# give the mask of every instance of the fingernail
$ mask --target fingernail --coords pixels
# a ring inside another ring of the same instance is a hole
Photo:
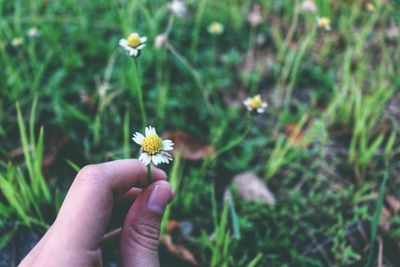
[[[150,194],[147,204],[148,208],[156,212],[163,213],[167,204],[168,203],[171,196],[171,187],[167,184],[157,184],[159,185],[155,185]]]

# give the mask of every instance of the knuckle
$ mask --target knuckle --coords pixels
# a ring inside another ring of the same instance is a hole
[[[76,180],[82,182],[88,182],[86,181],[92,182],[96,180],[97,178],[101,177],[102,172],[101,168],[102,169],[99,164],[94,164],[90,165],[87,165],[81,169],[76,177]]]
[[[133,159],[132,163],[132,167],[136,170],[137,170],[141,172],[146,172],[146,169],[143,163],[137,159]]]
[[[131,231],[131,235],[130,235],[134,243],[135,243],[139,246],[152,251],[157,250],[159,242],[160,231],[158,226],[154,224],[150,223],[133,223],[131,227],[130,226]]]
[[[146,223],[144,224],[140,224],[135,226],[136,231],[142,236],[148,239],[154,240],[158,241],[159,237],[159,227],[154,224]]]

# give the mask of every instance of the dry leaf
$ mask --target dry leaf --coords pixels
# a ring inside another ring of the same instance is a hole
[[[239,195],[244,199],[251,202],[260,202],[269,205],[273,205],[276,203],[276,199],[272,192],[268,188],[265,181],[261,180],[257,175],[251,172],[247,172],[236,175],[232,182],[236,188]]]
[[[169,220],[167,224],[167,232],[174,236],[176,236],[176,235],[181,237],[186,238],[190,237],[191,234],[193,229],[192,223],[188,221],[183,221]]]
[[[180,223],[178,221],[174,220],[168,220],[167,227],[167,228],[168,233],[177,232],[175,231],[180,231]]]
[[[390,229],[391,223],[390,224],[391,218],[391,214],[389,210],[385,207],[382,207],[380,219],[380,223],[379,224],[382,230],[387,231]]]
[[[168,252],[169,252],[178,258],[192,265],[193,266],[198,266],[198,263],[193,254],[193,253],[183,246],[178,244],[174,244],[172,239],[170,235],[166,234],[160,237],[160,241],[162,245],[164,245]]]
[[[42,168],[44,171],[48,169],[56,160],[60,152],[67,143],[68,143],[69,139],[67,135],[63,133],[48,142],[49,146],[48,152],[44,155],[42,163]]]
[[[393,195],[389,194],[385,196],[386,203],[385,204],[382,208],[380,221],[380,225],[381,229],[385,231],[389,231],[391,229],[392,225],[391,221],[393,216],[399,213],[400,211],[400,201],[396,199]]]
[[[300,127],[296,124],[294,123],[292,124],[287,125],[286,130],[286,137],[287,137],[289,142],[291,145],[295,145],[299,143],[303,137],[304,135],[304,131],[298,128]]]
[[[59,133],[53,137],[48,141],[46,142],[45,153],[42,160],[42,168],[44,171],[46,170],[54,163],[58,156],[60,152],[65,146],[69,141],[69,140],[68,136],[64,133]],[[12,160],[16,160],[20,158],[24,155],[23,149],[24,148],[20,147],[15,149],[10,152],[9,157]],[[29,149],[31,150],[32,148],[30,145]]]
[[[400,212],[400,201],[395,198],[395,197],[391,195],[387,195],[386,198],[387,204],[388,202],[389,207],[394,214],[396,214]]]
[[[173,132],[168,132],[163,135],[164,138],[172,140],[174,143],[174,149],[180,151],[182,158],[195,161],[203,159],[207,156],[215,154],[215,150],[212,146],[201,141],[195,137],[185,132],[181,131],[177,131]]]

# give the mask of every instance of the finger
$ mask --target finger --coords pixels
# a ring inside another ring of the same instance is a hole
[[[79,172],[72,185],[65,199],[55,223],[55,229],[57,232],[57,242],[67,247],[95,250],[100,242],[110,218],[114,201],[114,197],[121,195],[129,191],[133,187],[144,187],[148,185],[146,167],[137,160],[129,159],[127,160],[120,160],[94,165],[90,165],[84,168]],[[152,171],[154,180],[157,181],[167,179],[165,174],[161,169],[154,168]]]
[[[130,207],[134,201],[142,191],[142,189],[141,188],[133,187],[127,192],[123,194],[116,197],[115,200],[115,204],[119,206],[128,206]]]
[[[121,254],[122,266],[128,267],[143,266],[159,266],[158,250],[160,229],[161,220],[168,202],[173,198],[174,194],[168,182],[164,181],[158,181],[147,188],[139,195],[128,212],[123,225],[121,235],[121,241],[120,245],[121,249]]]
[[[122,195],[119,196],[115,198],[115,203],[114,203],[111,217],[107,227],[107,230],[114,229],[122,226],[123,222],[124,219],[129,209],[138,196],[142,191],[142,189],[134,187]]]

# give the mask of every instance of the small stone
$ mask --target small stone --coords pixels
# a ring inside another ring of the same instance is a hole
[[[247,172],[236,175],[233,179],[232,184],[236,189],[240,197],[247,201],[254,202],[259,202],[268,205],[273,205],[276,203],[276,199],[274,195],[268,188],[265,181],[261,180],[257,175],[252,172]]]

